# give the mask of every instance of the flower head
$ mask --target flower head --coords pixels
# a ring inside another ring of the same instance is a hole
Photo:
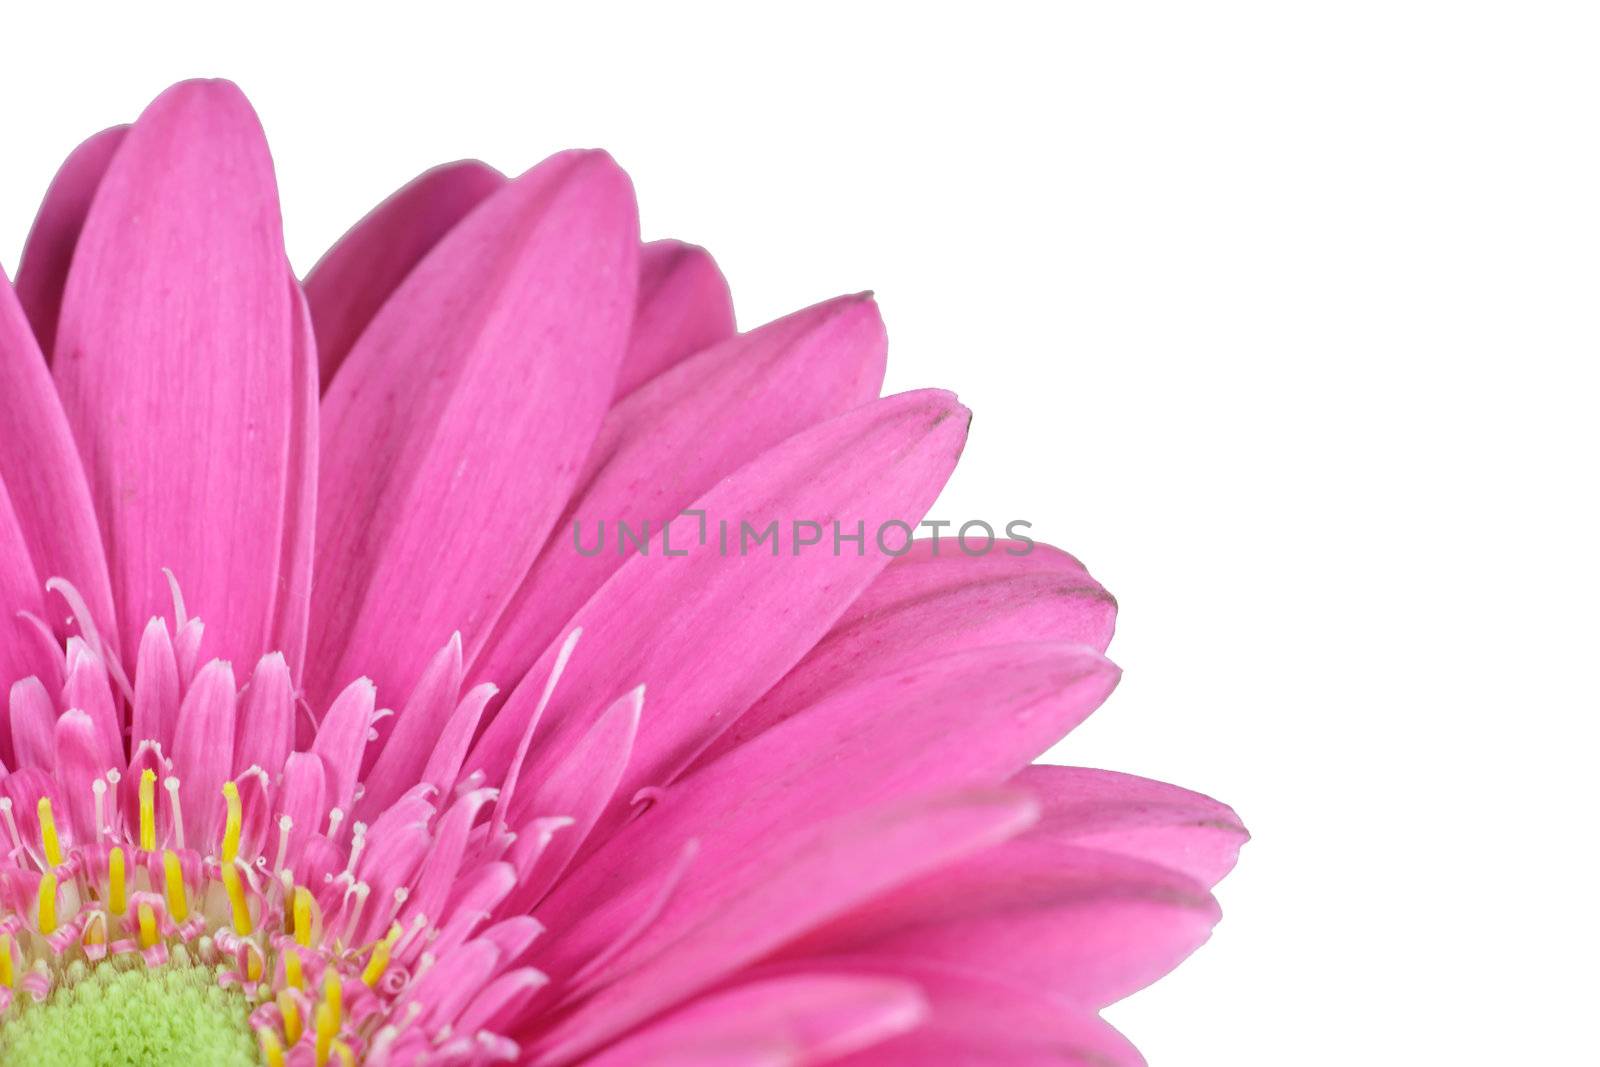
[[[0,676],[10,712],[0,735],[0,1062],[406,1064],[1015,1063],[1050,1052],[1076,1062],[1138,1062],[1097,1010],[1162,975],[1205,939],[1217,915],[1210,893],[1245,837],[1229,809],[1183,789],[1108,772],[1027,765],[1110,694],[1113,600],[1074,558],[1031,541],[910,538],[956,463],[969,415],[947,392],[880,397],[886,338],[871,296],[845,296],[737,334],[723,277],[702,249],[641,241],[630,182],[604,153],[562,153],[511,180],[476,162],[433,169],[378,206],[299,283],[285,260],[271,160],[251,108],[229,83],[189,82],[167,91],[132,125],[92,137],[63,165],[30,236],[15,287],[0,284],[0,614]]]

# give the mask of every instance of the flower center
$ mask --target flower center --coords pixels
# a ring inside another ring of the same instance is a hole
[[[219,985],[217,970],[192,961],[180,946],[165,965],[153,969],[126,957],[91,965],[75,960],[44,1002],[34,1004],[25,999],[0,1022],[0,1062],[7,1064],[50,1064],[59,1067],[97,1067],[108,1064],[124,1064],[130,1067],[167,1067],[172,1064],[204,1064],[219,1067],[251,1067],[259,1063],[257,1039],[249,1023],[250,1006],[240,990]]]

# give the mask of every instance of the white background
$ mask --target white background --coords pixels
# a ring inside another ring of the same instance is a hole
[[[565,145],[608,146],[636,179],[647,236],[681,236],[710,246],[731,278],[744,327],[840,292],[875,288],[891,329],[891,388],[945,384],[977,411],[966,460],[937,511],[946,518],[1032,519],[1038,534],[1080,555],[1121,600],[1122,690],[1052,757],[1144,773],[1212,793],[1236,805],[1257,838],[1219,894],[1227,914],[1212,942],[1173,977],[1109,1012],[1156,1064],[1593,1063],[1596,937],[1596,682],[1595,356],[1600,247],[1595,25],[1571,9],[1534,4],[1188,4],[572,8],[281,4],[172,6],[160,18],[119,7],[8,11],[0,28],[0,259],[12,270],[34,206],[59,160],[86,133],[131,117],[170,80],[213,73],[240,81],[262,114],[277,157],[292,259],[302,268],[371,204],[430,163],[474,154],[512,172]]]

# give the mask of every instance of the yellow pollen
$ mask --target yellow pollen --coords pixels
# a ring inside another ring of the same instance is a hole
[[[336,1030],[342,1019],[342,983],[336,970],[330,966],[325,972],[324,991],[324,1001],[332,1010]]]
[[[169,914],[175,923],[182,923],[188,918],[188,904],[181,863],[176,852],[169,849],[164,852],[164,863],[166,896]]]
[[[11,988],[14,984],[14,972],[11,946],[12,942],[10,935],[0,934],[0,986]]]
[[[350,1046],[345,1041],[336,1041],[332,1048],[339,1058],[341,1067],[356,1067],[356,1061],[354,1053]]]
[[[264,971],[264,958],[253,942],[248,942],[246,946],[246,969],[248,980],[254,982],[259,981]]]
[[[298,952],[292,949],[284,952],[285,981],[287,986],[297,989],[304,989],[304,983],[301,960]]]
[[[224,865],[231,864],[237,857],[239,849],[242,822],[241,805],[237,784],[229,780],[222,788],[226,806],[226,821],[221,860]]]
[[[264,1062],[269,1067],[284,1067],[285,1061],[283,1046],[276,1035],[270,1028],[262,1027],[257,1030]]]
[[[125,913],[127,901],[126,894],[126,857],[121,847],[113,847],[109,854],[109,882],[108,909],[112,915],[120,917]]]
[[[293,909],[294,925],[294,938],[301,946],[310,946],[312,942],[312,909],[313,901],[309,890],[302,886],[295,886]]]
[[[38,801],[37,808],[44,851],[48,865],[53,868],[59,866],[64,861],[60,842],[48,797],[41,796]]]
[[[316,1010],[315,1067],[325,1067],[328,1062],[333,1040],[338,1030],[337,1010],[326,1001]]]
[[[297,1003],[287,990],[279,990],[276,1001],[283,1018],[285,1040],[290,1047],[297,1043],[303,1031],[303,1023]]]
[[[38,928],[41,935],[48,936],[55,931],[57,924],[56,915],[58,878],[52,873],[46,873],[40,880],[38,899]]]
[[[140,848],[145,851],[154,851],[156,846],[155,825],[155,789],[157,777],[152,769],[147,768],[142,772],[139,787]]]
[[[149,903],[141,903],[137,908],[139,928],[139,943],[141,948],[147,949],[155,945],[159,939],[159,933],[153,908]]]
[[[241,878],[237,868],[230,862],[225,862],[221,869],[221,874],[225,889],[231,905],[233,924],[236,932],[242,936],[249,936],[253,931],[253,923],[243,890]]]
[[[402,931],[400,924],[396,923],[391,926],[386,936],[374,946],[368,962],[362,973],[362,980],[370,988],[376,988],[389,962],[392,947]]]

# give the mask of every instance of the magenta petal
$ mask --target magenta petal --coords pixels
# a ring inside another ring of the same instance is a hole
[[[645,683],[652,712],[645,718],[618,796],[625,800],[641,787],[666,784],[808,650],[889,560],[868,536],[859,556],[853,547],[835,555],[829,542],[803,548],[813,531],[792,524],[809,520],[827,538],[836,519],[849,534],[858,523],[872,529],[885,520],[919,521],[952,470],[965,439],[968,412],[948,393],[930,390],[881,399],[794,436],[727,477],[694,503],[707,519],[706,539],[700,544],[700,516],[680,515],[646,551],[634,555],[581,609],[573,621],[585,634],[545,717],[533,776],[547,775],[617,693]],[[557,651],[552,645],[501,711],[467,763],[498,782],[526,719],[529,689],[542,685]],[[777,529],[768,544],[734,560],[719,547],[719,524],[725,520],[737,540],[741,523]]]
[[[273,615],[271,649],[282,653],[295,678],[303,676],[310,616],[310,602],[313,571],[320,426],[315,350],[305,298],[292,278],[289,283],[295,314],[293,341],[294,390],[291,411],[282,551]]]
[[[330,805],[349,816],[368,736],[376,710],[376,691],[369,679],[359,678],[347,686],[335,700],[318,727],[311,750],[325,762]]]
[[[1015,786],[1033,793],[1042,803],[1043,817],[1033,834],[1080,846],[1131,856],[1181,872],[1210,888],[1234,867],[1240,848],[1250,837],[1231,807],[1203,795],[1161,782],[1110,771],[1083,768],[1036,765],[1024,769],[1012,781]]]
[[[146,626],[138,648],[135,673],[132,713],[132,741],[136,749],[142,741],[154,741],[169,753],[175,736],[180,697],[180,677],[176,653],[164,618],[153,617]]]
[[[343,678],[367,673],[389,699],[407,693],[432,654],[458,629],[470,660],[526,573],[563,506],[607,407],[629,326],[636,282],[637,220],[631,185],[609,157],[599,153],[568,153],[552,158],[492,195],[413,269],[361,336],[324,400],[313,639],[305,680],[315,702]]]
[[[95,795],[91,784],[112,769],[119,773],[124,769],[119,737],[106,737],[86,713],[77,709],[68,709],[55,723],[56,766],[55,775],[65,806],[64,816],[71,830],[71,836],[81,842],[96,840]]]
[[[364,818],[381,812],[403,793],[423,779],[421,774],[438,745],[456,706],[463,673],[461,640],[457,633],[435,654],[408,699],[400,709],[371,771],[363,776],[366,790],[357,807],[357,815]]]
[[[221,786],[231,778],[237,716],[235,679],[229,663],[213,660],[200,670],[185,695],[177,719],[172,755],[174,772],[180,783],[186,843],[202,851],[213,848],[222,826],[223,802]]]
[[[529,784],[510,800],[510,822],[520,827],[531,816],[560,816],[572,819],[573,823],[561,831],[541,853],[538,862],[517,887],[531,910],[565,870],[611,800],[631,754],[645,695],[637,688],[616,701],[575,748],[571,756],[546,777]]]
[[[708,1063],[745,1062],[727,1057],[749,1057],[748,1063],[800,1065],[830,1061],[913,1029],[923,1021],[928,1007],[913,983],[876,976],[806,973],[747,982],[690,1002],[584,1062],[586,1067],[628,1067],[645,1063],[660,1067],[696,1067]]]
[[[1124,856],[1067,846],[1029,834],[878,899],[790,947],[787,954],[796,961],[842,954],[869,955],[888,964],[909,963],[985,975],[1027,988],[1042,990],[1096,1010],[1162,977],[1205,941],[1220,914],[1206,888],[1179,873]]]
[[[283,654],[270,653],[258,662],[252,674],[241,712],[234,765],[235,773],[241,773],[253,766],[263,769],[270,775],[276,774],[293,748],[295,733],[296,701],[291,673]]]
[[[746,849],[743,856],[700,855],[694,872],[657,922],[591,980],[599,990],[537,1042],[540,1064],[567,1064],[669,1005],[760,958],[794,937],[887,891],[960,858],[988,848],[1026,827],[1037,815],[1034,805],[1015,794],[986,790],[895,805],[834,820],[810,821],[804,831],[760,850]]]
[[[17,293],[41,349],[47,360],[53,351],[64,288],[83,224],[105,173],[129,129],[124,124],[100,131],[75,148],[62,164],[47,191],[24,246],[16,277]]]
[[[841,1067],[1108,1067],[1145,1067],[1145,1060],[1121,1034],[1092,1013],[1035,989],[941,969],[874,966],[876,961],[834,959],[810,962],[809,967],[857,964],[863,973],[888,973],[914,981],[930,1005],[929,1019],[922,1027],[835,1062]]]
[[[44,365],[10,284],[0,273],[0,485],[10,502],[0,501],[0,512],[14,511],[14,517],[0,513],[0,577],[0,613],[9,621],[21,606],[38,611],[39,589],[50,577],[66,578],[82,595],[112,650],[122,647],[115,622],[106,559],[83,465],[48,368]],[[25,569],[34,590],[19,602],[9,583],[16,582]],[[67,633],[64,608],[52,606],[57,632]],[[26,548],[16,548],[10,526],[14,520]]]
[[[716,871],[723,864],[737,864],[803,832],[813,822],[935,791],[994,785],[1009,777],[1099,706],[1116,682],[1117,670],[1091,649],[1044,644],[1009,646],[957,654],[855,687],[795,717],[672,786],[656,809],[622,829],[556,888],[539,912],[574,960],[594,955],[654,891],[653,878],[689,840],[699,840],[702,866]],[[704,876],[693,883],[697,892],[717,884]]]
[[[280,563],[293,387],[291,306],[272,163],[258,121],[239,89],[225,82],[186,82],[164,92],[133,125],[109,167],[84,224],[64,294],[54,365],[62,400],[82,453],[111,560],[112,584],[120,615],[122,647],[134,647],[147,620],[171,603],[163,566],[173,569],[191,606],[207,620],[215,655],[251,664],[266,650]]]
[[[12,684],[9,690],[9,713],[10,735],[17,767],[37,767],[48,773],[54,770],[56,762],[54,743],[55,705],[45,687],[36,677],[26,677]]]
[[[645,244],[641,252],[639,289],[632,336],[617,379],[616,396],[622,398],[681,360],[733,335],[736,326],[728,284],[710,254],[700,247],[669,239]]]
[[[885,370],[886,336],[875,304],[866,296],[833,299],[728,340],[675,366],[618,404],[607,416],[573,498],[551,539],[524,581],[471,674],[507,687],[514,685],[577,609],[623,564],[625,556],[613,547],[597,553],[575,551],[579,539],[620,541],[619,520],[648,535],[738,467],[793,435],[877,397]]]
[[[42,584],[35,572],[21,526],[13,509],[4,478],[0,476],[0,627],[5,627],[0,644],[0,685],[8,689],[12,683],[35,673],[37,655],[32,645],[25,641],[22,629],[28,623],[18,616],[22,611],[37,615],[42,607],[40,596]]]
[[[892,562],[806,657],[734,724],[700,760],[708,761],[848,685],[956,651],[1026,641],[1063,641],[1104,651],[1112,636],[1116,603],[1075,558],[1044,544],[1028,548],[1017,542],[997,542],[987,554],[973,556],[962,552],[950,537],[937,544],[931,540],[914,541],[908,553]]]
[[[507,181],[496,169],[475,160],[463,160],[429,169],[394,193],[360,220],[325,253],[305,278],[304,286],[315,328],[321,386],[325,388],[363,330],[416,264],[467,214]]]

